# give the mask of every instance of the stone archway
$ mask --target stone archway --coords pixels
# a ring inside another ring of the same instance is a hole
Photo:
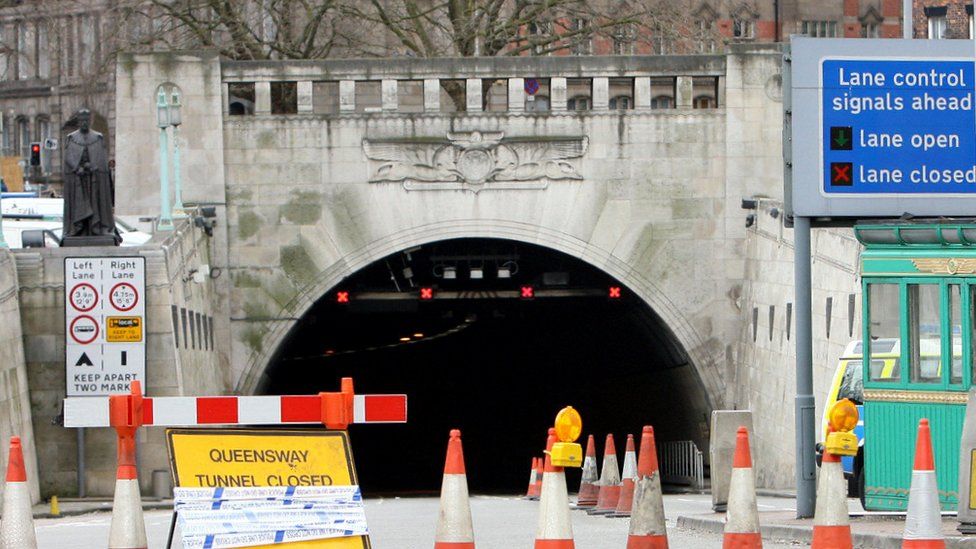
[[[414,227],[368,244],[357,250],[348,253],[341,259],[319,273],[316,283],[307,286],[283,308],[282,313],[292,320],[281,322],[264,334],[260,352],[252,354],[234,391],[239,394],[255,394],[261,386],[263,377],[276,352],[296,323],[321,297],[347,277],[378,259],[395,252],[442,240],[460,238],[491,238],[504,239],[547,247],[579,259],[617,279],[643,300],[664,322],[687,353],[692,366],[700,380],[708,403],[713,407],[722,407],[724,394],[719,369],[719,353],[723,349],[715,349],[698,334],[691,323],[682,312],[654,282],[608,251],[562,232],[543,227],[509,221],[486,222],[482,220],[455,220]]]

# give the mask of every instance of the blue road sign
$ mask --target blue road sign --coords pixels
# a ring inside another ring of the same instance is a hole
[[[827,196],[850,195],[976,195],[976,121],[973,102],[976,83],[973,61],[917,59],[838,59],[824,58],[821,63],[822,193]]]

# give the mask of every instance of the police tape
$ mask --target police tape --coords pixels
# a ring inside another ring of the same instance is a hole
[[[178,487],[174,489],[174,506],[178,516],[184,548],[200,548],[211,549],[340,537],[369,535],[362,497],[358,486],[313,487],[194,488]]]
[[[366,521],[365,510],[361,507],[357,509],[331,510],[301,510],[297,511],[285,509],[241,511],[181,511],[178,515],[182,534],[195,535],[213,533],[236,533],[302,529],[348,529],[361,526],[365,527]]]
[[[174,499],[178,502],[200,500],[231,500],[268,498],[297,499],[310,499],[338,501],[342,500],[361,501],[361,493],[358,484],[349,486],[290,486],[282,487],[212,488],[178,487],[174,488]]]
[[[271,545],[323,539],[368,535],[368,530],[364,527],[360,529],[329,529],[280,531],[257,533],[227,534],[215,534],[196,536],[183,536],[184,549],[221,549],[243,547],[258,545]]]

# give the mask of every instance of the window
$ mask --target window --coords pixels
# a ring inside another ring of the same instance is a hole
[[[755,35],[755,22],[751,19],[740,17],[733,18],[733,37],[739,39],[752,39]]]
[[[79,18],[79,44],[78,53],[80,61],[80,66],[82,75],[88,75],[92,70],[96,62],[95,57],[97,53],[96,48],[97,43],[96,26],[96,22],[93,16],[87,15]]]
[[[43,79],[50,78],[51,74],[51,58],[50,60],[51,50],[49,40],[48,28],[46,24],[38,22],[37,27],[37,50],[36,55],[37,77]]]
[[[961,287],[957,284],[948,284],[949,300],[949,318],[951,345],[950,350],[951,354],[950,383],[955,384],[962,384],[962,340],[961,309]]]
[[[364,81],[355,81],[355,109],[357,113],[365,113],[380,112],[382,109],[382,98],[381,81],[377,80],[368,80]]]
[[[43,147],[44,141],[51,136],[50,127],[50,122],[48,118],[37,118],[37,141],[41,142]],[[46,175],[51,173],[51,153],[45,149],[42,149],[41,159],[42,163],[42,172]]]
[[[633,108],[632,101],[631,97],[625,95],[622,95],[611,98],[609,101],[609,110],[624,110]]]
[[[714,53],[716,50],[716,43],[713,31],[713,20],[699,20],[696,24],[698,53]]]
[[[867,22],[862,24],[861,33],[862,38],[880,38],[880,24],[873,22]]]
[[[660,95],[652,98],[651,103],[651,109],[668,109],[673,108],[674,104],[673,97],[666,95]]]
[[[636,32],[636,28],[634,24],[625,24],[615,28],[612,35],[612,52],[616,55],[633,55],[635,51]]]
[[[900,380],[899,366],[897,357],[900,351],[896,347],[897,341],[900,336],[900,290],[897,284],[877,284],[868,284],[868,295],[870,322],[868,329],[868,333],[870,341],[869,348],[871,359],[869,372],[871,381],[879,382],[896,382]]]
[[[21,117],[17,119],[18,142],[20,150],[20,155],[24,158],[28,158],[30,153],[31,134],[29,120],[25,117]]]
[[[589,96],[579,95],[570,98],[567,102],[567,109],[573,111],[582,111],[591,110],[591,100]]]
[[[312,83],[313,109],[313,114],[335,114],[339,113],[339,81],[317,81]],[[398,86],[398,94],[401,89]],[[401,105],[403,100],[401,99]]]
[[[968,14],[968,33],[969,31],[968,38],[973,39],[976,34],[974,27],[974,19],[973,14]]]
[[[928,39],[942,39],[946,37],[946,31],[947,27],[946,18],[943,14],[942,16],[933,16],[928,18]]]
[[[590,22],[585,19],[577,18],[572,21],[570,31],[573,36],[571,37],[572,45],[571,50],[574,55],[588,55],[592,54],[592,41],[588,30]]]
[[[17,47],[18,51],[17,74],[19,80],[31,79],[35,77],[35,70],[34,61],[36,54],[36,38],[33,23],[22,22],[17,25]]]
[[[11,126],[11,122],[6,116],[0,115],[0,121],[2,121],[2,156],[10,156],[14,155],[11,134],[12,130]]]
[[[508,110],[508,79],[498,79],[486,78],[481,80],[482,88],[482,102],[483,110],[487,112],[503,112]]]
[[[548,21],[537,21],[529,23],[529,41],[533,44],[533,52],[537,55],[548,54],[547,50],[548,46],[547,42],[551,34],[551,23]]]
[[[936,383],[941,381],[941,341],[940,300],[940,286],[936,284],[909,284],[908,289],[909,343],[911,381],[915,383]]]
[[[525,110],[528,112],[545,112],[550,110],[550,100],[548,96],[539,94],[532,96],[534,100],[526,102]]]
[[[411,112],[415,113],[424,111],[424,92],[422,80],[402,80],[398,82],[397,90],[398,100],[398,112]]]
[[[811,37],[836,37],[836,28],[837,26],[835,21],[803,21],[801,25],[801,34],[807,35]]]
[[[715,108],[715,102],[713,97],[705,95],[694,97],[693,104],[693,108],[698,109],[706,109]]]

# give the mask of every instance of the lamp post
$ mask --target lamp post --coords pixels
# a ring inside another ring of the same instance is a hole
[[[182,124],[180,95],[178,90],[174,89],[171,95],[171,99],[169,109],[169,121],[173,128],[173,161],[174,199],[173,203],[174,217],[182,218],[186,217],[182,200],[182,182],[179,141],[179,126]]]
[[[170,124],[170,110],[165,91],[160,88],[157,98],[157,125],[160,130],[160,173],[161,187],[160,191],[161,205],[161,211],[156,230],[163,231],[173,230],[173,225],[171,205],[169,194],[168,159],[168,141],[167,128]]]
[[[0,248],[7,248],[9,247],[4,238],[3,231],[3,222],[2,213],[0,213]],[[0,212],[2,212],[2,196],[0,196]]]

